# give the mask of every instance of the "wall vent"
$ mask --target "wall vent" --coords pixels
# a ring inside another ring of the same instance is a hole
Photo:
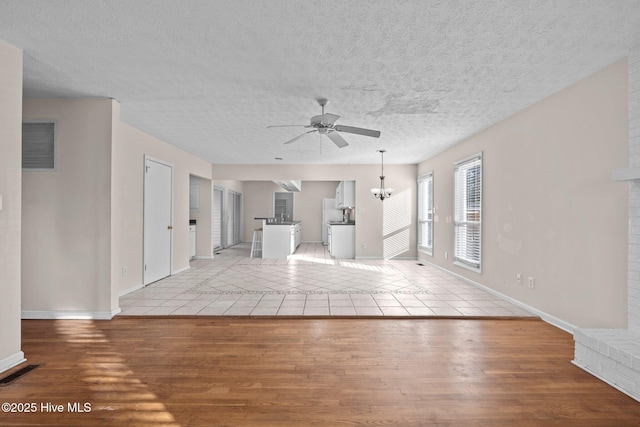
[[[11,374],[1,379],[0,380],[0,386],[5,386],[25,375],[29,372],[41,366],[40,364],[30,364]]]
[[[36,170],[55,170],[55,148],[56,144],[55,131],[55,123],[51,122],[28,122],[22,124],[22,165],[23,169]]]

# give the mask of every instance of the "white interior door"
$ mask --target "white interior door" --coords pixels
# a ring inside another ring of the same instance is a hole
[[[144,285],[154,282],[171,274],[172,222],[172,166],[145,158],[144,199],[144,254],[143,281]]]

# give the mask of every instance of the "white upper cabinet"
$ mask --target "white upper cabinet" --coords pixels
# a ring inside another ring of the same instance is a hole
[[[336,190],[336,208],[341,209],[351,208],[355,207],[355,181],[341,181]]]

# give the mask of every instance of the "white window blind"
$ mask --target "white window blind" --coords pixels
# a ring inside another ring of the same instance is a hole
[[[434,212],[433,191],[433,173],[431,172],[422,176],[418,180],[418,250],[431,255],[433,254],[433,216]]]
[[[480,271],[481,265],[481,247],[482,197],[482,153],[455,163],[454,175],[454,261],[475,270]]]
[[[22,169],[49,170],[55,170],[55,123],[49,122],[31,122],[22,124]]]

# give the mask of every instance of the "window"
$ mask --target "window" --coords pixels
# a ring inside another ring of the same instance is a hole
[[[23,169],[38,170],[55,170],[55,123],[51,122],[28,122],[22,124],[22,165]]]
[[[433,191],[433,173],[430,172],[418,178],[418,250],[429,255],[433,255],[433,216],[434,212]]]
[[[454,262],[458,264],[479,272],[481,268],[481,260],[482,180],[482,153],[455,163],[454,173]]]

